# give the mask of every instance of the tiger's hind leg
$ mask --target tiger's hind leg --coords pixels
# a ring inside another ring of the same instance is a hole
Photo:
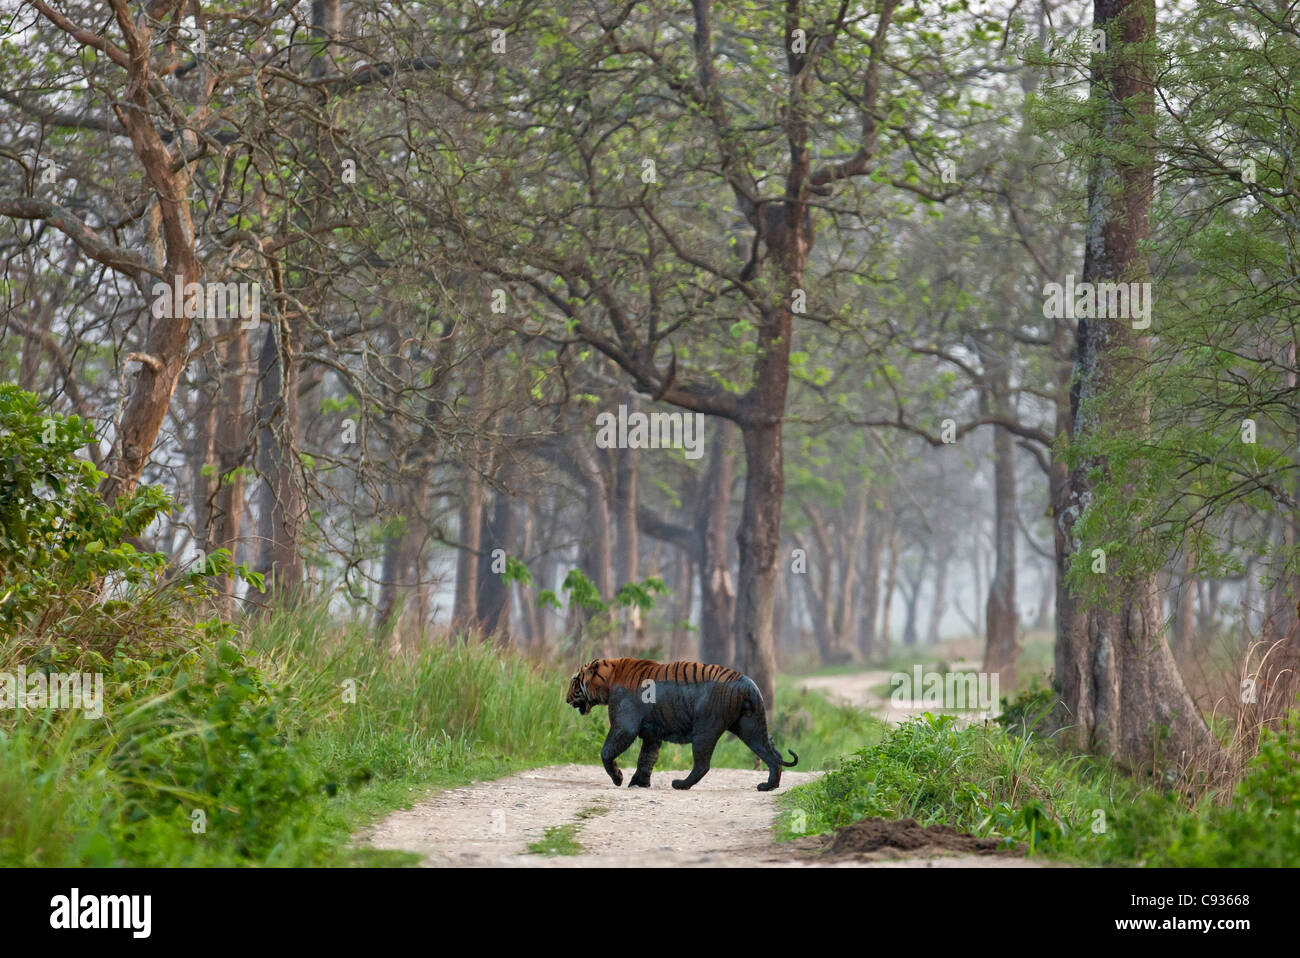
[[[650,776],[659,754],[662,741],[643,737],[641,747],[638,758],[636,771],[629,783],[629,787],[650,787]]]
[[[692,737],[693,767],[687,778],[672,781],[673,789],[689,789],[699,781],[710,769],[711,757],[718,740],[725,729],[715,726],[702,729],[696,729]]]
[[[780,785],[782,764],[780,755],[773,746],[768,735],[765,716],[761,710],[743,715],[728,729],[744,742],[769,768],[769,777],[767,781],[758,785],[757,789],[761,791],[773,790]]]

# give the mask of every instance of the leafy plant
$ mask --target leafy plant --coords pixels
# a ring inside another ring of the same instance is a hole
[[[90,424],[77,416],[62,417],[51,414],[34,395],[9,384],[0,385],[0,635],[22,635],[30,646],[53,645],[61,655],[92,648],[110,656],[120,640],[173,642],[188,629],[178,627],[177,611],[206,597],[210,577],[236,572],[260,589],[262,577],[234,563],[228,551],[216,550],[181,576],[169,578],[169,559],[163,552],[139,550],[131,541],[144,535],[152,523],[172,510],[172,501],[160,488],[145,485],[123,494],[110,504],[102,499],[97,489],[105,474],[82,455],[87,445],[98,441]]]
[[[63,418],[48,414],[35,396],[11,385],[0,385],[0,583],[0,628],[9,633],[22,629],[43,633],[53,619],[86,612],[117,587],[137,586],[153,580],[168,564],[163,553],[138,551],[128,540],[142,534],[154,519],[170,510],[170,500],[159,488],[144,486],[122,496],[110,506],[98,496],[97,487],[104,474],[78,453],[97,440],[89,423],[75,416]]]

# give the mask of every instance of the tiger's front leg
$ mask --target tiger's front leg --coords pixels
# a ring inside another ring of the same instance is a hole
[[[605,769],[616,786],[621,786],[623,778],[622,773],[616,764],[617,759],[631,744],[636,737],[635,731],[629,731],[616,725],[612,725],[601,750],[601,758]]]
[[[643,737],[635,774],[629,783],[629,787],[650,787],[650,776],[659,754],[662,743],[660,740]]]

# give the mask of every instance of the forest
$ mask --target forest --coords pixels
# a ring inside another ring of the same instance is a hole
[[[535,820],[501,822],[499,854],[599,855],[601,830],[640,821],[597,764],[605,723],[564,706],[568,678],[588,660],[623,657],[724,664],[754,679],[776,744],[802,756],[778,794],[753,807],[779,846],[804,848],[876,821],[952,826],[981,850],[1081,864],[1242,866],[1300,863],[1300,271],[1300,10],[1294,0],[444,0],[0,0],[0,865],[449,865],[457,825],[442,819],[443,846],[351,839],[436,791],[574,762],[573,792]],[[729,739],[714,757],[713,786],[755,802],[753,754]],[[921,705],[912,674],[994,689],[978,717],[948,699]],[[723,815],[668,791],[688,830]],[[659,768],[689,767],[689,748],[667,746]]]

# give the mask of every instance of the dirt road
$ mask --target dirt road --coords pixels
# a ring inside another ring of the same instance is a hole
[[[406,811],[395,813],[375,828],[368,841],[376,847],[418,852],[427,865],[554,867],[599,865],[653,867],[790,864],[790,852],[773,846],[771,835],[776,793],[759,793],[755,788],[767,773],[749,770],[715,768],[690,791],[674,790],[669,782],[685,773],[661,769],[654,772],[651,789],[615,788],[601,766],[550,766],[445,792]],[[585,852],[577,855],[528,854],[526,846],[543,838],[547,828],[580,823],[575,839]],[[816,774],[786,772],[780,789],[811,779]]]
[[[596,867],[692,867],[819,866],[832,864],[803,857],[818,839],[802,839],[790,844],[773,842],[771,826],[776,813],[776,795],[819,774],[785,771],[779,793],[760,793],[755,788],[767,773],[751,770],[715,768],[689,792],[671,789],[670,780],[685,773],[656,769],[651,789],[615,788],[599,766],[568,765],[547,767],[443,792],[374,826],[361,840],[377,848],[416,852],[426,866]],[[834,862],[835,866],[863,864],[879,867],[1001,866],[1023,864],[1024,860],[968,855],[941,857],[914,852],[909,858],[896,855],[872,862]],[[570,836],[580,854],[553,855],[529,853],[528,848],[557,826],[573,826]]]
[[[801,679],[795,684],[801,688],[822,691],[829,697],[846,703],[876,711],[884,721],[895,724],[922,714],[927,711],[938,712],[936,707],[917,700],[905,699],[895,705],[890,695],[882,695],[878,690],[883,686],[888,686],[895,673],[881,670],[845,674],[818,676]],[[982,720],[986,715],[981,712],[954,713],[959,723]]]
[[[895,706],[888,696],[882,696],[877,689],[890,682],[892,672],[876,670],[844,674],[818,676],[801,679],[796,683],[798,687],[824,692],[829,698],[878,712],[883,720],[894,724],[923,713],[927,708],[919,702],[906,701],[900,706]]]

